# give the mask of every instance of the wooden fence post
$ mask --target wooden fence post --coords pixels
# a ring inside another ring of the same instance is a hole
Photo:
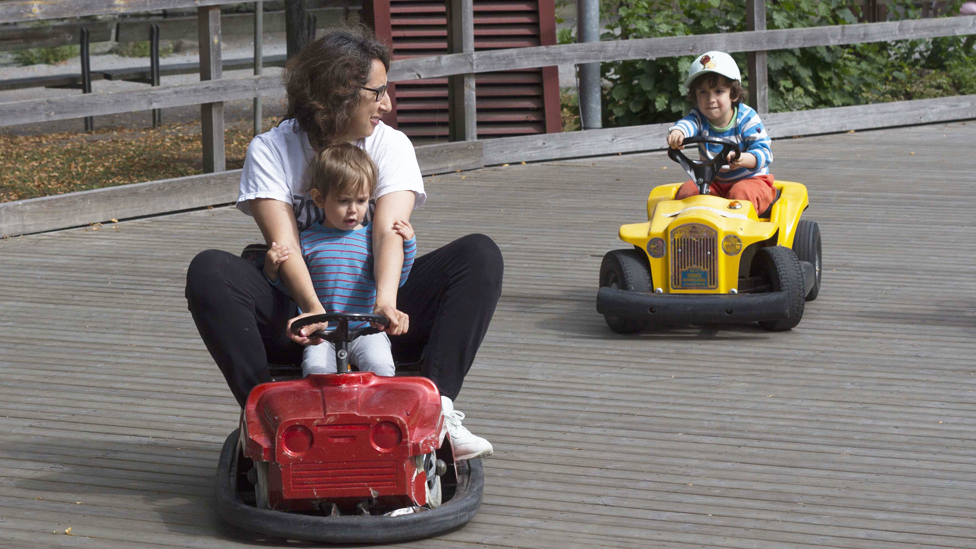
[[[220,6],[198,7],[198,29],[200,56],[200,80],[204,81],[221,79],[222,73]],[[203,168],[205,173],[226,171],[224,139],[224,102],[201,104],[201,113],[203,148]]]
[[[768,69],[767,65],[768,55],[766,51],[755,51],[747,53],[748,65],[747,69],[749,78],[749,105],[759,113],[769,113],[768,94]],[[751,31],[760,30],[766,30],[766,8],[764,0],[747,0],[747,30]]]
[[[308,26],[307,17],[306,0],[285,0],[284,6],[285,10],[286,28],[286,55],[289,59],[299,52],[308,40]]]
[[[475,74],[462,74],[449,77],[449,140],[454,141],[477,141],[477,120]],[[448,29],[449,53],[474,53],[474,27],[473,0],[447,0]]]

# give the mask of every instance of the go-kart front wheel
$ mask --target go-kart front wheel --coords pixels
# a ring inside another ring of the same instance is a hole
[[[772,292],[782,291],[786,293],[788,298],[788,314],[786,318],[775,320],[759,321],[760,327],[770,331],[786,331],[791,329],[799,323],[804,311],[805,297],[803,272],[802,267],[793,250],[782,246],[773,246],[760,249],[755,255],[751,268],[751,276],[761,277]]]
[[[815,280],[813,286],[806,295],[806,301],[814,301],[818,295],[821,287],[822,267],[822,251],[821,236],[818,223],[808,220],[800,220],[794,238],[793,249],[799,261],[811,262],[815,270]]]
[[[606,287],[643,293],[648,293],[652,291],[651,275],[646,255],[634,249],[622,249],[608,252],[603,259],[600,271],[600,287]],[[609,315],[604,315],[608,326],[616,333],[636,333],[644,329],[648,324],[647,320],[632,319]]]

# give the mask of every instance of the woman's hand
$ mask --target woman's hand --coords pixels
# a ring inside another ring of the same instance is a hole
[[[390,320],[389,324],[385,327],[377,324],[373,324],[373,328],[381,329],[389,335],[394,336],[405,334],[409,328],[409,316],[405,313],[401,312],[391,305],[381,304],[377,304],[373,310],[373,314],[383,315]]]
[[[308,336],[318,331],[323,331],[328,329],[328,323],[318,323],[307,325],[300,329],[298,334],[293,333],[291,326],[296,321],[305,317],[311,316],[325,313],[323,312],[316,312],[304,313],[289,320],[286,328],[288,337],[294,341],[304,346],[313,345],[317,345],[325,341],[320,338],[310,338]]]

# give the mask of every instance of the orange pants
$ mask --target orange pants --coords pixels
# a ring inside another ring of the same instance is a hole
[[[775,198],[776,192],[773,186],[774,178],[772,174],[767,174],[745,179],[732,183],[726,183],[714,182],[710,185],[709,194],[732,200],[744,200],[752,202],[758,215],[766,211]],[[679,187],[674,199],[679,200],[699,194],[699,190],[694,181],[689,180]]]

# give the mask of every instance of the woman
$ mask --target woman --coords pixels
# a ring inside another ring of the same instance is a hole
[[[424,203],[426,195],[413,147],[405,135],[383,124],[380,119],[393,108],[386,92],[390,51],[366,31],[337,30],[306,45],[284,68],[289,112],[279,126],[251,140],[242,174],[238,208],[253,216],[267,243],[277,242],[299,250],[298,233],[324,216],[308,196],[299,193],[311,155],[334,143],[351,142],[368,152],[380,171],[372,208],[374,268],[377,290],[375,312],[391,319],[387,329],[396,361],[422,361],[422,374],[434,381],[442,394],[445,416],[457,460],[491,455],[492,445],[460,425],[464,415],[452,406],[485,334],[501,291],[503,264],[499,248],[485,235],[470,235],[416,259],[408,281],[397,290],[403,259],[403,239],[392,230],[395,220],[409,220],[410,212]],[[325,325],[309,325],[296,336],[287,329],[296,318],[325,312],[313,289],[307,265],[296,255],[281,264],[279,272],[294,301],[269,286],[258,264],[216,249],[198,253],[188,269],[186,294],[189,308],[202,338],[242,408],[252,387],[270,380],[268,363],[299,363],[304,345],[321,343],[306,336]]]

